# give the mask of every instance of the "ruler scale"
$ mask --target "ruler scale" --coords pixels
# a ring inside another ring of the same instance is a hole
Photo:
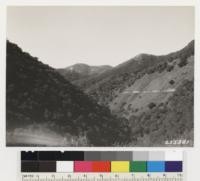
[[[103,173],[103,177],[97,173],[91,173],[83,174],[85,173],[74,174],[69,177],[69,175],[58,173],[54,174],[44,173],[37,174],[33,173],[27,174],[23,173],[25,174],[22,174],[22,181],[41,181],[45,180],[52,181],[77,181],[138,181],[136,180],[143,181],[141,180],[150,181],[158,181],[156,180],[165,181],[183,181],[183,176],[182,174],[172,173],[168,173],[164,175],[162,174],[158,174],[154,173],[150,175],[149,174],[139,173],[134,176],[131,176],[133,175],[127,173],[121,174]],[[87,178],[84,177],[88,176],[87,177]],[[117,174],[117,178],[116,176]]]
[[[156,151],[147,152],[137,151],[132,152],[122,151],[121,152],[117,151],[115,152],[101,151],[92,152],[88,151],[84,152],[68,151],[64,152],[52,151],[39,151],[35,152],[21,152],[21,181],[184,181],[183,162],[183,151],[165,151],[160,152]]]

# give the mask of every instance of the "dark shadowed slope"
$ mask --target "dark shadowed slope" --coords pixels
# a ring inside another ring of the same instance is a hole
[[[129,130],[127,126],[127,122],[123,120],[118,120],[110,114],[110,111],[104,107],[97,104],[91,99],[76,87],[66,80],[55,70],[47,65],[45,65],[36,58],[21,50],[17,45],[7,42],[7,68],[6,101],[6,107],[7,133],[13,133],[18,129],[27,132],[24,135],[30,135],[34,130],[32,129],[41,129],[41,131],[35,130],[36,136],[35,134],[36,145],[45,145],[49,146],[51,140],[47,140],[43,142],[37,142],[40,137],[40,133],[45,129],[42,129],[43,125],[45,128],[51,137],[54,133],[58,138],[61,134],[62,137],[69,136],[86,136],[87,142],[85,146],[89,145],[102,146],[111,146],[114,144],[124,143],[129,141]],[[7,145],[15,145],[7,134]],[[69,146],[61,142],[57,142],[57,146]],[[21,145],[29,145],[22,141]],[[30,133],[25,131],[30,129]],[[21,136],[22,140],[24,140],[23,136]]]

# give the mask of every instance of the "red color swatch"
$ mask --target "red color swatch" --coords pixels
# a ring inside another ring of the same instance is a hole
[[[111,165],[110,161],[93,161],[92,164],[92,171],[95,172],[110,172],[111,170]]]

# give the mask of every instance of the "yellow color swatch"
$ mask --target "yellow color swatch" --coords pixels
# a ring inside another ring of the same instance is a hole
[[[111,172],[129,172],[129,161],[111,161]]]

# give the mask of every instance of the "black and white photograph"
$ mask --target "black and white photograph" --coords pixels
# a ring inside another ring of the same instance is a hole
[[[194,7],[190,6],[7,6],[6,49],[6,145],[12,147],[34,146],[43,147],[142,147],[192,147],[194,143],[194,51],[195,39],[194,28],[195,18]]]

